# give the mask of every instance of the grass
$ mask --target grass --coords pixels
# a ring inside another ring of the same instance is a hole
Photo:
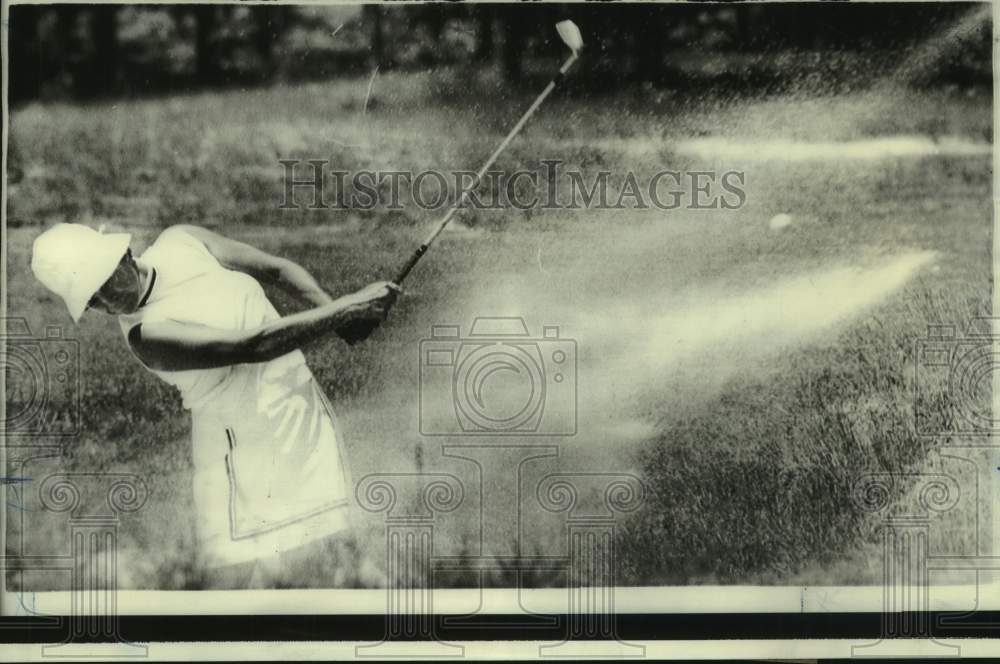
[[[915,344],[930,323],[964,324],[973,314],[987,315],[991,284],[989,159],[939,157],[909,161],[701,164],[675,150],[677,139],[706,135],[826,141],[912,133],[992,139],[990,97],[973,89],[740,97],[716,94],[682,96],[637,87],[611,95],[557,94],[502,157],[500,167],[513,170],[555,157],[591,176],[598,171],[737,168],[747,170],[748,205],[737,211],[483,211],[462,216],[470,232],[447,234],[418,269],[392,317],[373,341],[349,350],[333,339],[308,348],[309,364],[341,415],[348,461],[355,479],[374,472],[449,472],[467,479],[467,505],[437,522],[436,554],[476,557],[479,531],[474,469],[417,434],[418,343],[436,323],[469,323],[474,315],[522,314],[532,326],[553,323],[580,343],[580,436],[559,442],[561,455],[526,469],[525,482],[544,471],[635,472],[652,491],[643,508],[619,523],[622,583],[700,583],[873,582],[875,517],[862,513],[850,497],[853,484],[867,472],[910,472],[942,467],[935,450],[948,440],[919,438],[913,428]],[[26,175],[8,193],[8,315],[25,318],[34,331],[60,324],[80,342],[82,434],[68,443],[60,460],[35,470],[140,473],[152,489],[144,511],[122,521],[121,580],[128,587],[193,588],[203,583],[191,532],[189,424],[176,395],[134,363],[123,346],[116,322],[94,315],[72,329],[58,302],[30,277],[29,244],[42,225],[63,220],[124,227],[144,246],[167,224],[201,223],[300,262],[337,294],[392,273],[434,216],[424,210],[277,210],[282,185],[279,158],[329,158],[335,167],[407,170],[473,168],[489,151],[532,94],[508,90],[487,76],[471,81],[447,72],[380,75],[365,113],[367,77],[281,88],[213,93],[87,106],[33,105],[15,110],[11,125],[12,158]],[[935,272],[924,269],[897,291],[810,337],[774,347],[767,338],[735,334],[682,371],[667,362],[652,361],[631,377],[607,359],[672,329],[651,327],[655,311],[679,312],[755,292],[829,265],[874,266],[903,251],[936,250]],[[359,586],[374,583],[384,550],[382,516],[358,512],[358,527],[306,578],[277,578],[276,585]],[[525,517],[523,538],[511,555],[558,555],[565,550],[562,519],[534,510]],[[35,513],[10,530],[39,552],[64,546],[66,521]],[[937,525],[940,541],[958,549],[970,542],[969,524],[953,518]],[[929,386],[932,412],[945,424],[954,408],[944,382]],[[616,419],[650,425],[639,438],[600,428]],[[781,233],[768,230],[767,219],[779,212],[792,213],[796,223]],[[500,542],[516,540],[511,524],[488,524]],[[491,584],[509,584],[513,571],[493,573]],[[916,500],[900,486],[894,498],[903,506]],[[279,309],[290,312],[295,304],[274,292]],[[39,573],[28,586],[59,584]],[[553,578],[540,573],[527,583],[547,586]],[[634,318],[614,315],[623,307],[640,311]],[[611,341],[597,334],[598,323],[612,330]],[[462,585],[472,578],[460,573],[446,583]]]
[[[927,472],[941,444],[962,442],[957,435],[952,441],[918,436],[914,430],[914,361],[918,330],[910,327],[914,317],[891,319],[893,312],[888,312],[841,335],[833,349],[792,352],[787,359],[788,372],[784,379],[734,381],[712,405],[713,412],[701,412],[668,428],[655,446],[645,452],[645,470],[656,479],[654,497],[620,538],[638,583],[787,583],[797,575],[809,584],[878,583],[880,570],[866,566],[878,560],[876,529],[886,514],[868,514],[857,501],[854,487],[865,474]],[[967,555],[975,550],[975,532],[969,525],[936,518],[932,527],[934,550],[955,549]],[[915,496],[906,494],[907,482],[897,482],[892,500],[898,510],[922,513]],[[949,304],[937,307],[929,321],[964,320],[971,312],[960,305]],[[846,549],[871,546],[849,571],[824,572],[844,557]],[[960,464],[945,465],[945,471],[963,484],[975,478]],[[951,413],[955,403],[943,397],[939,414]],[[947,385],[931,385],[931,391],[947,398]],[[916,287],[901,295],[915,298],[928,297]],[[978,290],[969,285],[967,296],[973,300]],[[979,288],[988,291],[989,283],[984,277]]]

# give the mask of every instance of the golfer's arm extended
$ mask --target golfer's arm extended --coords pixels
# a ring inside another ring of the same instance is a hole
[[[225,267],[247,273],[254,277],[259,281],[276,285],[287,291],[292,295],[315,306],[327,305],[334,300],[321,287],[315,279],[305,268],[290,260],[272,255],[245,243],[225,237],[202,227],[184,224],[175,227],[184,231],[203,242],[216,259]]]
[[[250,330],[229,330],[169,321],[137,325],[129,332],[129,344],[141,360],[152,369],[171,371],[215,368],[240,364],[269,361],[301,347],[323,335],[356,319],[366,308],[352,299],[345,297],[322,306],[281,318]]]

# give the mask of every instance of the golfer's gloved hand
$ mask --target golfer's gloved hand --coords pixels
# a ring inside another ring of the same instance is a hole
[[[351,346],[369,337],[385,318],[401,291],[400,287],[390,282],[373,282],[353,295],[361,309],[356,318],[346,325],[337,330],[338,335]]]
[[[360,300],[371,302],[379,306],[384,305],[390,306],[401,291],[400,287],[393,283],[386,281],[377,281],[366,286],[356,293]]]

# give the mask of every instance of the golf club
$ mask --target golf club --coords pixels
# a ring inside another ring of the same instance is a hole
[[[534,101],[478,171],[469,187],[464,189],[461,196],[436,225],[424,241],[413,253],[405,264],[396,275],[393,283],[400,286],[405,279],[431,245],[451,221],[457,212],[465,206],[469,193],[477,187],[486,173],[499,156],[566,74],[578,58],[583,45],[582,36],[579,29],[573,21],[565,20],[556,24],[557,33],[561,39],[572,52],[564,62],[558,72]],[[339,335],[351,345],[368,336],[377,325],[378,321],[358,321],[337,331]]]
[[[482,178],[495,161],[565,75],[577,59],[583,44],[581,33],[576,25],[569,19],[556,24],[557,31],[561,39],[571,50],[571,54],[563,64],[556,75],[547,85],[479,170],[469,188],[465,189],[458,200],[438,223],[428,237],[414,252],[395,278],[394,283],[400,285],[423,255],[460,209],[466,204],[469,193],[480,183]]]

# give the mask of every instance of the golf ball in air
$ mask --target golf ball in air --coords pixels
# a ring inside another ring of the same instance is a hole
[[[772,217],[769,222],[769,227],[773,230],[779,230],[788,226],[792,223],[792,216],[783,212]]]

